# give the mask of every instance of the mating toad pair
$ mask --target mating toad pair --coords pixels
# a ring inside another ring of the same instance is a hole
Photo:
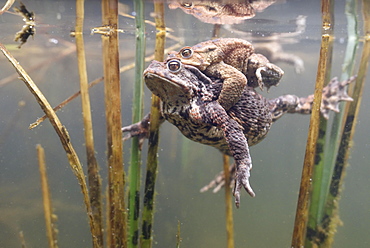
[[[178,52],[171,52],[165,62],[152,61],[148,68],[144,72],[145,83],[150,90],[161,99],[161,122],[168,121],[174,125],[188,138],[194,141],[217,148],[222,152],[233,157],[235,161],[234,186],[235,205],[239,208],[240,200],[240,190],[243,186],[251,196],[255,196],[249,182],[250,172],[252,168],[252,162],[249,150],[249,146],[256,144],[265,137],[273,122],[280,118],[285,113],[293,113],[310,114],[313,100],[313,94],[305,98],[300,98],[294,95],[286,95],[269,100],[257,93],[254,88],[258,87],[262,89],[277,85],[284,72],[277,66],[269,62],[267,58],[260,54],[255,54],[252,44],[242,39],[230,38],[221,38],[200,43],[192,47],[184,47]],[[321,112],[327,119],[329,110],[338,111],[338,102],[343,101],[351,101],[345,90],[346,86],[354,80],[353,77],[341,83],[335,78],[324,88],[321,106]],[[150,118],[149,113],[141,122],[122,128],[122,132],[128,132],[125,138],[137,136],[143,139],[147,137]]]

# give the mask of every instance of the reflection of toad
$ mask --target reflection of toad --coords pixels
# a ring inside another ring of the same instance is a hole
[[[238,208],[240,201],[240,191],[243,186],[251,196],[255,195],[249,183],[250,171],[252,167],[252,162],[248,147],[260,142],[267,135],[272,123],[278,119],[285,113],[298,113],[307,114],[311,113],[313,95],[303,99],[293,95],[286,95],[269,100],[260,95],[251,87],[246,87],[237,103],[227,111],[219,104],[217,100],[223,88],[222,80],[216,79],[211,80],[195,67],[181,63],[177,58],[163,62],[153,61],[144,72],[145,83],[151,91],[161,99],[161,122],[166,120],[175,125],[188,139],[215,147],[225,154],[233,156],[236,166],[233,176],[235,180],[234,190],[235,202]],[[329,110],[337,110],[338,102],[343,100],[348,101],[352,100],[345,91],[346,85],[352,82],[354,77],[346,81],[340,82],[335,78],[324,88],[321,111],[327,119]],[[142,139],[148,137],[148,128],[151,115],[147,115],[142,121],[123,128],[122,131],[128,133],[125,138],[136,136]]]
[[[241,39],[231,38],[221,38],[213,40],[205,41],[191,47],[184,47],[178,52],[171,52],[168,58],[178,58],[185,64],[194,66],[209,76],[219,78],[224,80],[222,91],[218,100],[223,107],[227,110],[238,101],[246,85],[254,88],[258,86],[262,89],[265,85],[268,89],[273,85],[276,86],[279,82],[284,73],[279,67],[269,62],[263,55],[254,53],[254,49],[250,42]]]
[[[277,32],[270,32],[252,31],[252,32],[240,30],[242,26],[234,25],[224,25],[223,27],[234,35],[236,35],[241,38],[246,39],[252,42],[256,53],[260,53],[267,57],[271,63],[275,63],[282,62],[290,64],[294,66],[296,73],[300,73],[304,71],[304,63],[302,59],[298,56],[294,54],[285,52],[283,49],[283,44],[289,44],[298,43],[297,39],[293,38],[301,34],[305,31],[306,23],[306,16],[299,15],[295,20],[296,27],[294,31],[284,32],[279,33]],[[247,22],[243,27],[250,27]]]
[[[216,1],[197,1],[187,2],[171,0],[169,4],[169,9],[174,9],[178,8],[182,9],[185,13],[190,14],[202,21],[202,22],[214,24],[234,24],[239,23],[246,19],[254,17],[256,11],[260,12],[275,2],[275,0],[253,0],[245,1],[245,3],[220,3]]]

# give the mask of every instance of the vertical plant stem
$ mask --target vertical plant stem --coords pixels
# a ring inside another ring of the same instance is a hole
[[[88,191],[82,166],[76,153],[72,145],[67,129],[63,126],[50,104],[42,93],[33,81],[26,72],[20,65],[18,61],[11,55],[4,45],[0,43],[0,49],[6,57],[11,63],[13,65],[23,81],[34,96],[42,109],[49,119],[59,138],[66,153],[70,166],[78,181],[83,195],[86,211],[89,218],[89,222],[94,246],[97,245],[96,229],[91,207]]]
[[[49,248],[56,248],[58,247],[57,243],[57,239],[56,237],[57,231],[54,224],[55,224],[53,220],[53,213],[50,193],[47,174],[46,172],[45,155],[44,150],[41,145],[38,144],[36,147],[37,151],[38,158],[39,164],[39,168],[41,180],[41,184],[43,199],[44,212],[46,225],[46,229],[48,240]]]
[[[135,18],[136,26],[136,44],[135,67],[135,83],[133,101],[133,107],[132,122],[135,123],[139,122],[142,118],[143,114],[143,78],[142,74],[144,69],[145,57],[145,34],[144,11],[144,0],[134,0],[134,9],[136,14]],[[139,224],[138,224],[140,205],[140,178],[141,156],[138,137],[133,137],[132,142],[131,161],[129,169],[129,232],[128,247],[138,247],[139,235]]]
[[[119,61],[118,23],[118,0],[102,0],[102,13],[103,21],[102,26],[107,28],[106,34],[102,35],[103,51],[104,75],[105,103],[107,134],[107,147],[108,169],[108,183],[109,217],[110,243],[110,247],[126,247],[126,216],[124,196],[124,187],[125,183],[123,165],[122,135],[121,130],[122,123],[121,118],[121,91],[120,84]]]
[[[330,168],[330,165],[325,163],[326,139],[327,120],[320,115],[318,135],[316,143],[313,174],[311,179],[312,183],[312,194],[309,201],[310,201],[306,236],[306,247],[311,247],[311,243],[310,241],[317,232],[318,224],[322,217],[322,212],[325,202],[325,192],[328,186],[331,177],[324,177],[325,171]],[[322,59],[325,59],[326,69],[323,71],[324,87],[330,79],[330,75],[333,50],[333,43],[334,39],[333,35],[334,31],[334,1],[328,0],[330,1],[322,2],[322,14],[323,34],[329,37],[327,44],[325,44],[326,48],[325,55]]]
[[[356,53],[358,44],[357,23],[357,0],[347,0],[346,5],[346,9],[348,37],[348,41],[346,49],[344,62],[342,66],[342,70],[341,81],[346,80],[352,75],[355,62]],[[331,170],[327,174],[331,177],[334,165],[343,128],[344,116],[346,115],[348,108],[345,108],[339,113],[335,115],[331,129],[329,144],[325,158],[325,164],[331,165]],[[329,186],[327,184],[325,195],[327,197]]]
[[[83,34],[84,10],[84,0],[76,0],[76,25],[75,32],[77,57],[80,80],[80,87],[82,106],[82,113],[84,125],[84,131],[86,148],[88,171],[88,175],[89,191],[92,210],[96,225],[97,239],[98,247],[103,247],[102,217],[101,196],[101,179],[97,162],[95,155],[91,112],[90,101],[88,89],[89,88],[88,83],[84,45]]]
[[[149,143],[147,161],[147,167],[144,192],[144,203],[142,217],[142,235],[140,239],[141,248],[152,248],[152,230],[154,214],[155,179],[156,180],[158,162],[157,157],[159,138],[159,131],[160,117],[161,115],[159,105],[160,105],[160,101],[158,97],[152,94],[152,101],[149,131]],[[154,4],[155,18],[157,33],[156,33],[155,56],[155,60],[163,61],[164,57],[165,38],[166,32],[165,33],[164,12],[164,4],[160,1],[155,1]]]
[[[180,248],[180,243],[182,242],[181,233],[181,224],[179,220],[177,226],[176,242],[176,248]]]
[[[21,248],[26,248],[27,246],[26,247],[26,242],[24,236],[23,231],[21,231],[20,230],[19,235],[21,242]]]
[[[214,24],[213,27],[213,32],[212,37],[215,38],[220,37],[221,24]]]
[[[326,205],[325,213],[325,217],[323,220],[323,227],[327,229],[326,233],[330,234],[325,240],[324,247],[332,247],[333,237],[339,221],[337,214],[338,210],[338,204],[345,173],[345,171],[349,155],[350,142],[353,140],[358,114],[362,97],[362,93],[365,81],[370,55],[370,3],[366,0],[362,0],[362,8],[364,20],[364,36],[365,40],[362,53],[358,74],[355,85],[352,92],[352,98],[355,100],[349,104],[347,115],[344,122],[344,126],[337,156],[330,186],[330,189]]]
[[[313,103],[308,136],[307,141],[300,188],[298,200],[294,227],[291,247],[296,248],[304,247],[305,243],[306,228],[308,219],[309,202],[311,190],[311,179],[315,162],[316,146],[319,132],[320,118],[320,108],[322,96],[322,91],[326,77],[328,58],[328,47],[331,41],[332,36],[324,31],[330,30],[331,26],[330,10],[331,2],[330,0],[322,0],[322,14],[323,30],[318,68]]]
[[[230,171],[229,166],[230,168],[229,161],[229,156],[223,154],[223,166],[225,178],[225,188],[224,186],[225,191],[225,195],[226,213],[226,223],[227,243],[227,248],[234,248],[234,240],[233,221],[232,200],[230,186],[229,188],[230,182]]]

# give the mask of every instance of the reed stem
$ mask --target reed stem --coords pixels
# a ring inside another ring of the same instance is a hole
[[[227,244],[227,248],[234,248],[234,240],[233,221],[232,200],[230,186],[229,188],[230,182],[230,171],[229,156],[224,154],[223,155],[223,167],[225,179],[225,188],[224,186],[225,191],[225,195],[226,213],[226,224]]]
[[[44,150],[40,144],[39,143],[36,147],[38,156],[40,176],[41,180],[41,184],[43,199],[44,213],[45,217],[46,229],[48,240],[49,248],[58,248],[56,234],[57,236],[57,230],[55,227],[55,218],[53,214],[51,199],[49,187],[47,174],[46,172],[45,155]]]
[[[133,100],[133,107],[132,122],[135,123],[139,122],[143,116],[143,78],[142,74],[144,69],[145,57],[145,34],[144,11],[144,0],[136,0],[134,3],[136,30],[136,44],[135,67],[135,82]],[[129,232],[128,247],[138,247],[139,235],[139,223],[138,225],[140,206],[140,179],[141,155],[139,141],[138,137],[132,137],[132,143],[131,158],[129,170],[129,199],[128,197],[129,205]]]
[[[67,130],[62,124],[57,116],[53,110],[50,104],[42,93],[30,77],[26,72],[20,65],[18,61],[11,55],[4,45],[0,43],[0,49],[6,57],[14,67],[22,80],[26,85],[30,91],[34,96],[42,109],[45,113],[49,119],[58,136],[67,155],[70,166],[78,181],[83,195],[87,216],[88,214],[91,233],[94,246],[97,245],[97,239],[96,228],[94,218],[92,214],[92,210],[84,173],[80,162],[78,156],[73,147]]]
[[[332,38],[330,34],[331,24],[330,6],[332,4],[330,0],[322,0],[322,15],[323,31],[321,43],[320,55],[317,74],[314,94],[314,98],[307,141],[300,188],[298,200],[291,247],[296,248],[304,247],[305,243],[306,230],[308,219],[309,202],[311,193],[311,180],[315,163],[315,158],[317,147],[317,142],[319,133],[320,119],[320,108],[322,97],[322,92],[327,75],[328,59],[328,48]],[[329,33],[324,32],[329,30]]]
[[[124,194],[124,187],[125,183],[123,163],[122,135],[121,132],[122,123],[121,116],[121,92],[120,83],[119,60],[118,22],[118,0],[102,0],[102,26],[106,28],[107,32],[102,36],[103,52],[104,76],[105,104],[107,135],[108,178],[109,224],[108,228],[109,232],[110,247],[126,247],[127,241],[127,233],[126,212]]]
[[[338,205],[343,182],[344,181],[345,171],[350,151],[350,144],[353,139],[357,121],[358,114],[362,97],[362,93],[365,82],[366,73],[367,73],[370,54],[370,3],[366,0],[362,0],[362,7],[364,22],[364,44],[357,78],[351,94],[354,101],[347,105],[347,114],[345,117],[344,126],[339,147],[331,182],[324,215],[325,217],[322,221],[322,225],[328,235],[325,239],[323,247],[332,247],[333,235],[334,235],[339,221],[338,212]]]
[[[161,112],[159,107],[160,101],[158,97],[152,94],[152,101],[150,117],[148,148],[147,165],[144,193],[144,201],[142,217],[142,234],[140,240],[141,248],[152,248],[152,230],[154,215],[155,181],[156,179],[158,162],[157,157],[159,138],[159,128]],[[163,61],[164,55],[165,39],[166,35],[164,17],[164,6],[163,2],[155,1],[154,4],[155,19],[157,32],[156,36],[155,53],[154,58],[159,61]]]
[[[330,168],[330,164],[325,163],[326,145],[326,140],[327,120],[320,115],[318,136],[315,151],[315,162],[313,167],[312,182],[312,193],[311,193],[307,226],[306,237],[306,247],[312,247],[311,239],[318,231],[317,229],[322,217],[322,212],[325,202],[325,192],[328,186],[331,177],[327,177],[326,171]],[[323,72],[324,82],[324,87],[330,79],[331,75],[331,69],[333,50],[333,43],[334,39],[333,35],[334,31],[334,1],[329,1],[325,3],[322,1],[322,12],[323,30],[322,34],[329,37],[328,43],[326,45],[326,50],[324,59],[326,60],[325,64],[327,65]]]
[[[87,159],[89,191],[91,204],[94,218],[95,218],[98,246],[98,247],[103,247],[102,205],[101,194],[101,178],[99,174],[99,169],[95,154],[92,121],[88,81],[86,66],[86,60],[85,55],[83,33],[84,11],[84,0],[76,0],[76,24],[75,31],[76,47],[80,80],[80,87],[82,106],[82,112],[84,127],[85,142]]]
[[[7,1],[4,5],[0,10],[0,15],[2,14],[11,8],[11,7],[15,1],[16,0],[7,0]]]

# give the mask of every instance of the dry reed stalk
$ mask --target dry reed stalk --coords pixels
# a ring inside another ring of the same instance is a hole
[[[45,217],[46,229],[48,240],[49,248],[58,248],[56,235],[57,234],[57,230],[55,227],[55,217],[53,217],[53,213],[50,193],[47,174],[46,172],[45,153],[43,148],[39,143],[36,147],[37,151],[37,155],[39,163],[39,168],[41,180],[41,184],[43,199],[44,213]]]
[[[19,235],[21,242],[21,248],[26,248],[27,247],[26,244],[24,236],[23,231],[21,231],[20,230]]]
[[[0,11],[0,15],[2,14],[11,8],[11,7],[15,1],[16,0],[8,0],[4,5]]]
[[[154,215],[155,180],[156,180],[158,162],[157,157],[159,138],[159,120],[161,115],[159,106],[160,104],[160,99],[156,96],[152,94],[152,96],[149,131],[147,165],[146,179],[144,193],[144,203],[142,217],[142,234],[140,240],[141,248],[148,248],[152,247],[152,230]],[[156,37],[155,52],[154,59],[160,61],[164,61],[164,51],[166,35],[164,17],[164,4],[160,1],[155,1],[154,4],[155,19],[157,32]]]
[[[225,179],[225,194],[226,214],[226,223],[227,243],[227,248],[234,248],[234,240],[233,221],[232,200],[230,187],[227,185],[230,185],[230,171],[229,158],[231,158],[227,155],[223,154],[223,167]]]
[[[97,243],[98,247],[103,247],[102,205],[101,198],[101,178],[99,174],[99,169],[95,154],[92,121],[88,82],[84,44],[83,33],[84,11],[84,0],[76,0],[76,22],[75,33],[77,57],[78,61],[78,66],[80,81],[80,87],[82,106],[82,113],[84,126],[84,130],[86,151],[88,171],[88,177],[90,200],[94,218],[95,218]]]
[[[109,247],[126,247],[126,211],[124,195],[125,178],[123,166],[123,159],[122,138],[121,129],[122,125],[121,114],[121,92],[120,83],[119,60],[118,20],[118,0],[102,0],[102,26],[107,28],[107,32],[102,36],[103,52],[104,76],[105,98],[105,105],[107,132],[107,147],[108,169],[108,185],[109,215],[107,218],[109,219],[110,241]]]
[[[86,186],[85,176],[80,162],[78,156],[73,147],[67,130],[62,124],[54,111],[45,97],[33,81],[26,72],[20,65],[18,61],[11,55],[4,45],[0,43],[0,49],[6,57],[15,68],[23,82],[24,82],[36,99],[40,106],[47,116],[60,139],[60,140],[65,151],[72,170],[76,177],[79,183],[84,199],[85,206],[87,214],[89,218],[90,228],[94,244],[97,244],[96,233],[96,229],[91,207],[90,202],[87,185]]]
[[[329,33],[325,33],[332,28],[330,9],[331,0],[322,0],[322,21],[323,31],[321,43],[320,55],[317,74],[314,95],[314,101],[312,107],[312,112],[311,116],[305,154],[298,200],[293,233],[291,247],[296,248],[304,247],[305,243],[306,229],[308,218],[309,203],[311,191],[311,180],[315,163],[316,147],[318,138],[320,122],[320,108],[322,97],[322,92],[327,75],[328,62],[328,48],[333,37]]]

